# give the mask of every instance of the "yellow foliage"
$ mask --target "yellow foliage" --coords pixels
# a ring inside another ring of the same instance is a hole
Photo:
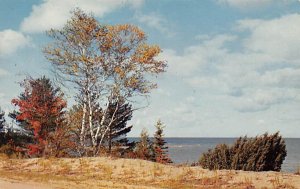
[[[78,65],[77,64],[73,64],[72,67],[72,71],[75,73],[79,72],[78,71]]]
[[[123,68],[121,68],[118,66],[114,68],[115,73],[119,74],[119,75],[121,79],[125,77],[125,72],[121,69]]]

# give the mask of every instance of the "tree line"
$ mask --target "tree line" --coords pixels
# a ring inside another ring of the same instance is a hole
[[[163,125],[161,121],[157,122],[154,140],[150,141],[148,136],[144,130],[140,142],[129,141],[126,136],[131,130],[133,126],[127,124],[132,118],[136,99],[143,99],[148,97],[152,89],[156,88],[157,84],[153,81],[157,76],[165,71],[166,62],[157,58],[161,50],[158,45],[148,45],[146,34],[136,26],[128,24],[110,25],[101,24],[91,14],[87,14],[79,9],[72,11],[72,16],[67,22],[62,29],[51,29],[47,33],[51,41],[43,50],[44,55],[53,67],[53,72],[57,83],[66,88],[71,89],[75,93],[74,97],[75,103],[71,108],[67,109],[67,102],[61,89],[53,85],[50,79],[45,76],[38,78],[29,77],[19,83],[24,90],[20,95],[10,101],[17,109],[7,115],[18,124],[18,130],[10,130],[5,124],[4,113],[0,113],[0,145],[2,150],[9,154],[16,154],[32,157],[54,156],[59,157],[74,156],[78,157],[85,156],[96,156],[106,154],[112,154],[122,157],[135,157],[165,163],[172,162],[167,154],[167,150],[163,136]],[[145,144],[144,137],[148,138]],[[147,149],[144,153],[144,149],[147,145]]]

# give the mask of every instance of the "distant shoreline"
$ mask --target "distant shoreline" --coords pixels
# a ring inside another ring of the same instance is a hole
[[[201,137],[197,138],[189,137],[188,138],[182,137],[164,137],[167,143],[169,154],[174,163],[179,164],[184,164],[188,163],[190,164],[198,161],[202,153],[206,152],[210,148],[214,148],[217,144],[224,143],[229,144],[233,144],[237,138],[217,138]],[[284,161],[282,165],[282,171],[289,173],[295,173],[300,166],[300,150],[297,145],[300,144],[300,138],[284,138],[287,146],[287,156]],[[132,140],[137,141],[140,139],[136,137],[128,137],[128,139],[132,141]]]

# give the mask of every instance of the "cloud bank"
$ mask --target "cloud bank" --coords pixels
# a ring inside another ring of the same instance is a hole
[[[38,5],[33,5],[32,11],[28,17],[24,18],[20,28],[22,32],[34,33],[43,32],[52,28],[58,28],[62,27],[70,16],[70,11],[78,7],[87,12],[93,12],[94,16],[101,17],[105,14],[109,13],[121,7],[126,6],[134,8],[139,7],[143,2],[143,0],[62,0],[45,0],[42,4]]]
[[[275,0],[218,0],[218,3],[223,4],[225,4],[235,8],[243,9],[252,8],[262,7],[271,4],[273,2],[277,1]]]
[[[222,97],[223,100],[230,102],[233,108],[240,112],[250,112],[263,111],[281,104],[288,103],[292,103],[300,100],[300,56],[299,52],[300,46],[300,24],[300,14],[291,14],[278,18],[266,20],[260,19],[250,19],[237,21],[234,27],[235,35],[223,34],[208,36],[200,39],[198,44],[185,48],[181,54],[178,53],[171,49],[166,49],[161,56],[169,61],[169,74],[178,77],[182,77],[186,84],[199,91],[203,94],[212,94],[217,98]]]

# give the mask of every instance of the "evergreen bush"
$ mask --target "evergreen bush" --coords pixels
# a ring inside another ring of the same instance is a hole
[[[217,145],[214,150],[209,149],[208,152],[204,153],[200,159],[199,163],[203,168],[207,168],[211,170],[216,169],[229,169],[249,171],[281,171],[281,166],[287,154],[285,142],[279,134],[278,132],[272,135],[265,134],[254,138],[240,137],[231,147],[225,144]]]

